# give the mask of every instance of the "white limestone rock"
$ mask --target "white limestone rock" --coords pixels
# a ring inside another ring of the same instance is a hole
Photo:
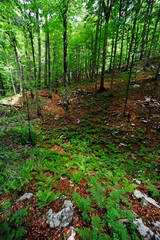
[[[28,200],[32,198],[34,196],[33,193],[25,193],[17,202],[23,201],[27,199]]]
[[[63,205],[62,207],[63,209],[57,213],[53,212],[51,208],[46,214],[46,219],[47,219],[46,223],[52,228],[55,228],[59,226],[64,227],[68,226],[71,222],[73,217],[73,205],[71,201],[67,200],[65,200]]]
[[[144,240],[149,240],[153,239],[158,240],[160,239],[160,234],[156,232],[155,234],[153,231],[152,231],[146,226],[144,224],[142,220],[143,219],[137,219],[133,222],[138,226],[138,228],[140,235],[144,237]]]
[[[144,198],[147,202],[157,207],[158,208],[160,208],[160,207],[156,201],[152,198],[149,197],[145,194],[144,194],[138,190],[136,189],[133,194],[133,198],[140,199]]]

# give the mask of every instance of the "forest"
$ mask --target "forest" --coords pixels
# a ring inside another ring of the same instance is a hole
[[[0,0],[0,240],[124,240],[160,240],[160,99],[160,0],[13,0]]]

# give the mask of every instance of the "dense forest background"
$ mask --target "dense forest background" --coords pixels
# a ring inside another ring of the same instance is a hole
[[[159,166],[160,158],[160,24],[160,0],[44,0],[0,0],[0,240],[98,240],[160,240],[160,187],[159,182],[160,170]]]
[[[23,101],[25,101],[24,95],[26,90],[34,91],[44,87],[49,87],[49,97],[51,97],[51,91],[56,87],[64,85],[66,93],[66,105],[67,103],[67,94],[68,85],[88,78],[95,83],[95,91],[97,91],[97,76],[101,74],[101,81],[99,91],[104,91],[104,76],[106,71],[112,72],[112,76],[110,86],[110,93],[112,96],[114,89],[114,71],[127,71],[137,60],[144,59],[144,68],[148,66],[149,58],[159,56],[159,43],[160,31],[159,20],[160,14],[159,5],[159,1],[102,1],[44,1],[1,1],[0,5],[1,9],[0,19],[1,23],[1,36],[0,40],[1,48],[0,71],[1,87],[1,96],[12,90],[16,93],[23,92]]]

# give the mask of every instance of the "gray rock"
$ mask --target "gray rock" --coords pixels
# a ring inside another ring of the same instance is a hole
[[[131,180],[139,185],[141,184],[141,181],[137,179],[132,178],[134,179]]]
[[[135,153],[131,153],[131,157],[134,161],[136,159],[135,155],[133,154]],[[132,179],[134,181],[138,181],[136,179]]]
[[[151,70],[154,70],[155,68],[154,64],[153,66],[152,64],[150,67]]]
[[[141,86],[138,84],[134,84],[133,87],[135,88],[139,88]]]
[[[146,120],[142,120],[141,122],[145,124],[149,121]]]
[[[59,99],[57,105],[62,105],[62,101],[60,100]]]
[[[70,228],[71,230],[71,236],[66,240],[75,240],[75,238],[74,238],[76,234],[76,229],[75,228],[71,226]]]
[[[25,193],[17,202],[26,200],[27,198],[29,200],[30,199],[34,196],[33,193]]]
[[[153,199],[149,197],[145,194],[144,194],[138,190],[136,189],[133,194],[133,198],[140,199],[144,198],[147,202],[157,207],[158,208],[160,208],[160,207],[157,202]]]
[[[144,105],[146,106],[147,104],[148,106],[151,100],[151,97],[145,97]]]
[[[55,228],[59,226],[64,227],[68,226],[71,222],[73,217],[73,205],[71,201],[67,200],[65,200],[63,205],[62,207],[63,209],[57,213],[54,213],[51,208],[46,214],[46,219],[47,219],[46,223],[52,228]]]
[[[130,85],[135,85],[136,82],[133,80],[131,82],[130,80]]]
[[[127,147],[127,145],[123,143],[121,143],[120,142],[119,147]]]
[[[138,226],[138,228],[140,235],[144,237],[144,240],[150,240],[152,239],[159,240],[160,235],[157,233],[156,234],[152,231],[146,226],[144,224],[142,220],[143,219],[137,219],[133,222]]]
[[[148,204],[147,200],[143,197],[141,199],[141,204],[144,206],[148,206]]]
[[[77,119],[77,124],[80,124],[81,120],[80,122],[80,119]]]
[[[59,120],[59,116],[57,115],[56,114],[55,121],[58,121]]]
[[[152,222],[153,226],[157,228],[160,228],[160,222],[156,221],[157,222]]]

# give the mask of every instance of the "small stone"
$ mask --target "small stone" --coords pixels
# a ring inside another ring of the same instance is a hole
[[[133,194],[134,195],[132,195],[134,199],[137,198],[135,199],[140,199],[144,198],[147,202],[157,207],[158,208],[160,208],[160,207],[157,202],[153,199],[149,197],[145,194],[144,194],[138,190],[136,189]]]
[[[146,120],[142,120],[141,122],[145,124],[149,121]]]
[[[55,121],[58,121],[59,120],[59,116],[57,115],[56,114]]]
[[[127,147],[127,145],[123,143],[121,143],[120,142],[119,147]]]
[[[135,81],[133,80],[134,81],[130,81],[130,85],[135,85]]]
[[[141,199],[141,204],[144,206],[148,206],[148,204],[147,200],[143,197]]]
[[[157,234],[156,232],[156,234],[152,231],[146,226],[144,224],[142,220],[143,219],[137,219],[133,222],[138,226],[138,228],[140,235],[144,237],[144,240],[150,240],[152,239],[159,240],[159,233]]]
[[[60,100],[59,99],[57,105],[62,105],[62,101]]]
[[[139,88],[141,86],[137,84],[134,84],[133,87],[135,88]]]
[[[134,161],[136,159],[135,155],[133,154],[135,153],[131,153],[131,157]],[[135,180],[137,179],[132,179]]]
[[[141,181],[137,179],[132,178],[134,179],[131,180],[139,185],[141,184]]]
[[[80,124],[81,120],[80,122],[80,119],[77,119],[77,124]]]
[[[157,222],[152,222],[153,226],[159,228],[160,228],[160,222],[156,221]]]
[[[33,193],[25,193],[17,202],[26,200],[27,198],[29,200],[30,199],[34,196]]]

